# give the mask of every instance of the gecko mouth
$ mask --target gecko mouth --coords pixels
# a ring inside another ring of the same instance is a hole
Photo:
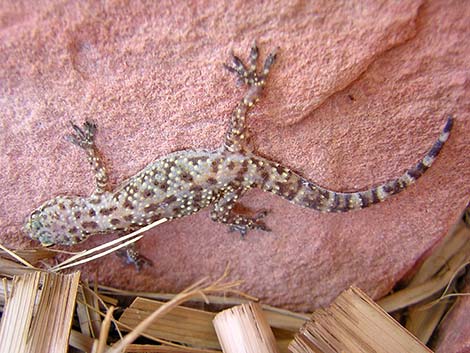
[[[55,243],[51,243],[41,242],[41,245],[44,247],[51,247],[55,245]]]
[[[39,233],[36,239],[40,242],[43,247],[49,247],[54,245],[56,244],[52,241],[51,240],[51,234],[48,232],[47,232],[44,231]]]

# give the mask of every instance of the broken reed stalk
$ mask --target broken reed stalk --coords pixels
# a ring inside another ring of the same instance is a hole
[[[293,353],[336,353],[340,352],[359,353],[432,353],[429,349],[411,334],[361,291],[357,288],[353,287],[345,291],[327,308],[315,311],[310,319],[301,329],[288,349]]]
[[[220,344],[224,353],[280,353],[273,333],[265,317],[259,304],[251,302],[234,307],[223,311],[216,315],[213,322]]]
[[[64,275],[41,272],[34,272],[19,276],[14,276],[12,288],[5,306],[0,329],[0,352],[17,353],[26,353],[67,352],[71,324],[74,310],[76,295],[79,283],[80,273],[76,272],[68,275]]]

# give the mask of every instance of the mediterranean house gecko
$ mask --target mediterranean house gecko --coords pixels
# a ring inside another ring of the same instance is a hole
[[[121,233],[137,229],[163,218],[172,219],[190,215],[212,204],[211,220],[229,225],[230,230],[239,231],[243,237],[249,229],[269,230],[262,220],[266,212],[259,212],[253,218],[234,212],[233,207],[244,193],[251,188],[258,188],[275,194],[297,205],[325,212],[344,212],[364,208],[383,201],[400,192],[420,177],[431,165],[447,139],[452,126],[452,118],[449,117],[439,137],[424,158],[400,177],[364,191],[352,192],[338,192],[326,189],[306,179],[283,165],[259,156],[252,152],[246,142],[247,131],[245,120],[247,112],[259,99],[271,67],[276,57],[275,51],[268,55],[261,70],[257,67],[258,49],[255,44],[251,49],[247,66],[236,56],[232,54],[231,64],[224,66],[248,86],[247,91],[232,113],[229,126],[223,145],[215,151],[199,150],[186,150],[173,153],[158,159],[127,180],[114,190],[110,191],[106,169],[94,142],[96,125],[86,121],[83,129],[73,124],[74,134],[68,136],[69,141],[84,149],[95,173],[96,188],[90,197],[58,196],[46,202],[30,214],[24,226],[25,232],[32,238],[38,240],[45,246],[57,244],[72,245],[96,234],[115,232]],[[140,260],[132,249],[128,249],[129,260],[139,266]]]

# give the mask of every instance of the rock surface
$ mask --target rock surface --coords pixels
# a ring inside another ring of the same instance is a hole
[[[271,209],[267,222],[272,233],[251,232],[244,241],[209,219],[208,210],[158,227],[141,240],[141,252],[156,264],[137,273],[113,255],[83,268],[85,275],[97,275],[104,284],[135,290],[179,291],[205,275],[219,276],[229,262],[232,278],[245,280],[241,289],[273,305],[306,312],[329,302],[352,283],[376,298],[385,294],[445,235],[467,203],[470,190],[469,128],[470,74],[468,66],[470,26],[470,3],[458,1],[402,2],[388,1],[288,2],[264,3],[239,1],[228,4],[206,1],[195,3],[161,1],[152,3],[109,1],[105,3],[48,0],[39,3],[11,1],[3,2],[0,14],[0,102],[2,109],[0,137],[0,234],[2,245],[27,248],[36,245],[21,234],[21,224],[30,211],[46,200],[59,194],[86,195],[92,191],[93,177],[82,152],[63,138],[69,131],[69,119],[80,123],[89,118],[99,124],[97,143],[105,155],[113,183],[118,184],[161,155],[185,148],[215,148],[221,144],[231,110],[243,93],[222,66],[232,48],[243,56],[255,38],[261,46],[262,56],[279,45],[279,59],[273,69],[264,97],[248,117],[254,145],[259,153],[280,162],[327,188],[343,191],[364,189],[397,176],[423,156],[437,137],[448,113],[457,118],[452,135],[435,164],[413,187],[385,203],[347,214],[324,214],[300,208],[274,196],[257,190],[249,192],[241,202],[252,210]],[[74,249],[87,248],[112,238],[107,236],[91,238]]]

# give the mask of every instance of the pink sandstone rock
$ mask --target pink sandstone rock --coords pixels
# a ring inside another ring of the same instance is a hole
[[[89,118],[99,124],[97,143],[105,157],[115,186],[155,159],[170,152],[187,148],[215,148],[221,144],[231,111],[244,92],[222,66],[232,49],[244,56],[255,38],[261,46],[262,57],[279,45],[279,59],[273,69],[263,98],[248,117],[253,143],[259,153],[276,160],[325,187],[342,191],[360,190],[396,177],[420,159],[435,141],[448,113],[456,117],[453,134],[435,164],[413,187],[385,203],[347,214],[323,214],[296,206],[276,196],[256,190],[249,192],[241,202],[251,210],[271,209],[267,221],[272,233],[250,232],[245,240],[209,219],[207,210],[157,227],[140,242],[141,252],[156,264],[137,273],[113,255],[82,268],[85,276],[93,277],[96,272],[101,283],[127,289],[177,292],[208,274],[216,279],[230,263],[232,279],[244,279],[241,289],[270,304],[305,312],[327,304],[352,283],[376,298],[386,294],[448,231],[466,204],[470,192],[469,123],[470,94],[468,56],[470,5],[461,1],[399,2],[392,1],[288,2],[269,3],[248,2],[158,2],[147,4],[110,1],[105,4],[50,0],[37,3],[12,1],[1,4],[0,81],[2,114],[0,168],[0,234],[3,245],[24,248],[38,245],[21,234],[21,224],[28,213],[47,199],[60,194],[88,195],[93,189],[93,177],[82,152],[63,138],[69,131],[69,119],[80,123]],[[73,249],[86,249],[113,237],[95,237]]]

